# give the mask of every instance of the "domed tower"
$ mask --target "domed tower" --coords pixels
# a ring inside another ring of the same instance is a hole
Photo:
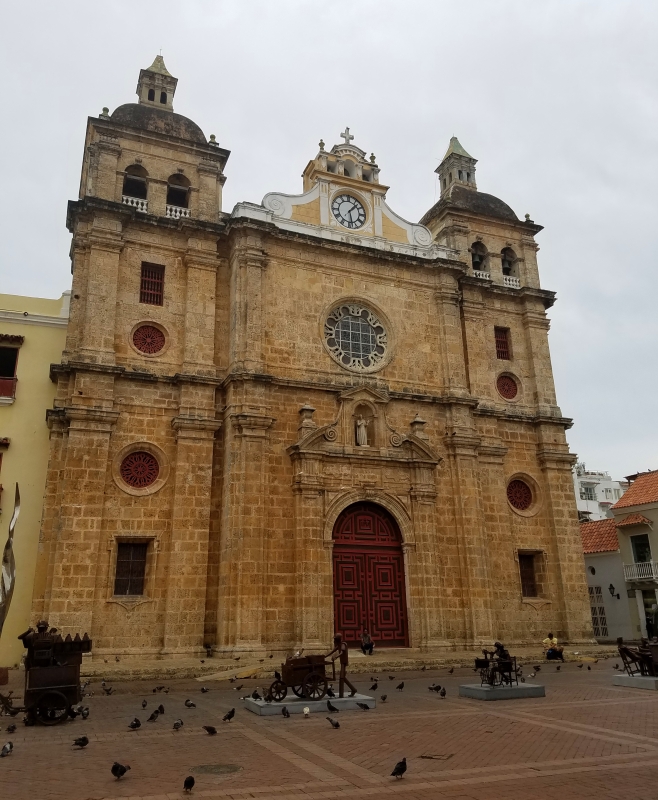
[[[214,435],[220,424],[215,418],[216,362],[224,356],[216,350],[216,307],[226,276],[225,260],[219,256],[218,241],[227,227],[221,199],[225,164],[230,154],[191,120],[173,111],[177,82],[158,55],[149,68],[140,70],[137,87],[138,101],[88,119],[79,198],[68,205],[67,226],[72,235],[72,307],[64,360],[51,370],[59,385],[55,407],[49,414],[51,453],[34,612],[60,628],[93,632],[98,652],[125,648],[125,618],[116,606],[129,610],[140,631],[129,646],[155,653],[202,653],[211,472]],[[196,495],[191,515],[189,493]]]

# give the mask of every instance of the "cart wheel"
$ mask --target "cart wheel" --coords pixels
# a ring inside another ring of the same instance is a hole
[[[284,700],[287,695],[287,688],[286,684],[281,681],[277,680],[270,686],[269,692],[272,698],[276,702],[280,702]]]
[[[293,686],[291,687],[293,692],[298,698],[302,699],[306,698],[305,697],[303,690],[303,685],[299,685],[297,686]]]
[[[322,675],[311,673],[305,677],[303,685],[304,697],[310,700],[322,700],[326,694],[328,685],[327,679]]]
[[[70,705],[65,696],[60,691],[52,690],[44,693],[39,699],[36,705],[36,714],[37,718],[41,724],[48,725],[54,725],[63,721],[68,718]]]

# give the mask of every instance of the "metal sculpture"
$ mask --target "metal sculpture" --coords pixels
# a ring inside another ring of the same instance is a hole
[[[15,499],[14,510],[9,525],[8,538],[4,549],[0,574],[0,636],[7,617],[14,589],[16,574],[15,558],[13,552],[13,537],[16,524],[20,511],[20,495],[18,483],[16,483],[15,492]]]

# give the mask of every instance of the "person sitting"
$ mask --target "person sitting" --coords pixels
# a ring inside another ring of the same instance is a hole
[[[547,660],[560,660],[564,663],[563,647],[558,645],[558,640],[554,636],[552,632],[549,632],[546,638],[542,641],[545,656]]]
[[[368,632],[365,628],[361,637],[361,648],[364,655],[373,655],[374,644],[371,637]]]

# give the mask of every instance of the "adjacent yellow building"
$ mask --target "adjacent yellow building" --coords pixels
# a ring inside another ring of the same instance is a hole
[[[23,652],[23,647],[16,637],[28,627],[37,557],[45,481],[49,452],[49,433],[46,421],[46,410],[52,407],[57,387],[49,378],[50,364],[60,362],[65,343],[71,293],[67,291],[58,300],[0,294],[0,551],[4,546],[13,509],[15,484],[19,484],[21,495],[21,513],[17,523],[14,544],[17,574],[15,590],[9,612],[0,641],[0,666],[12,666],[18,662]]]

